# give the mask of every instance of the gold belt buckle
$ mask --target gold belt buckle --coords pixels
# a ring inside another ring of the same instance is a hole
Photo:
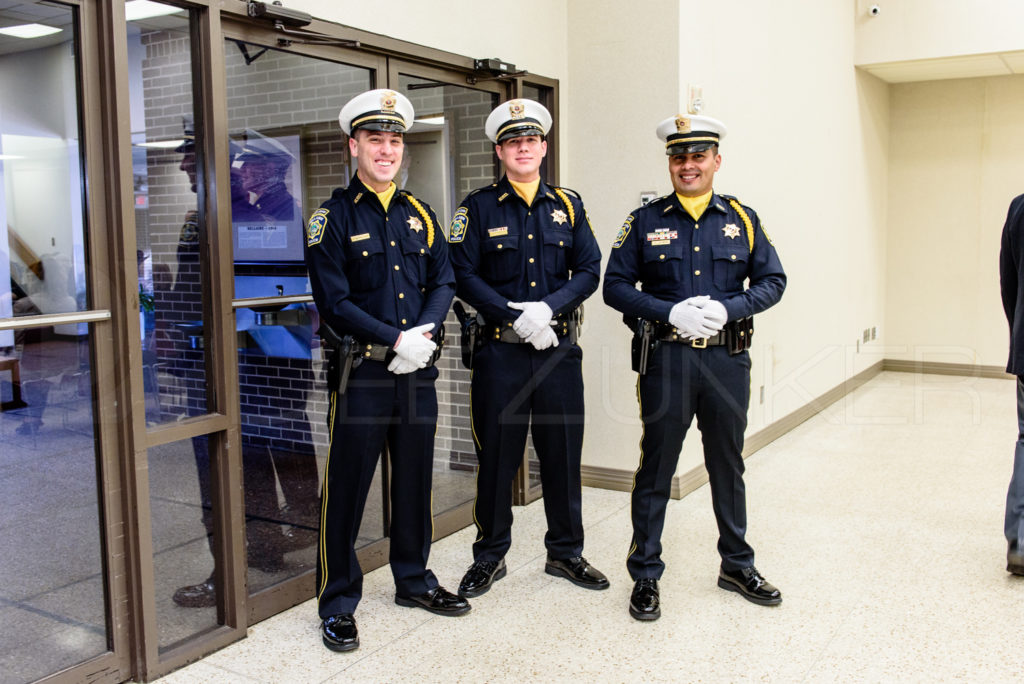
[[[692,348],[703,349],[707,347],[708,338],[695,338],[691,340],[691,344]]]

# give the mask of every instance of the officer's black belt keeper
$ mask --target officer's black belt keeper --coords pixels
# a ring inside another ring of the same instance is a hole
[[[362,344],[357,342],[353,351],[356,360],[369,360],[389,363],[396,355],[392,346],[369,343]],[[432,339],[437,346],[431,358],[426,367],[432,367],[440,357],[444,343],[444,326],[442,325]]]

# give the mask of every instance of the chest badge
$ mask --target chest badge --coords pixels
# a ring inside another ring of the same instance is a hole
[[[567,221],[567,215],[564,211],[560,209],[555,209],[551,214],[554,223],[561,225]]]
[[[423,229],[423,225],[420,219],[414,216],[410,216],[407,221],[410,229],[411,230],[417,233],[421,232]]]
[[[725,225],[722,230],[725,237],[732,239],[737,238],[740,234],[740,229],[737,225],[729,223]]]

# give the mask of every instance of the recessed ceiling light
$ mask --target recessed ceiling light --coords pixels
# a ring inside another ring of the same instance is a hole
[[[176,140],[154,141],[150,142],[136,143],[135,146],[144,148],[163,149],[168,149],[175,148],[181,145],[185,142],[182,138]]]
[[[131,0],[125,4],[125,13],[127,21],[133,21],[160,16],[164,16],[184,11],[183,9],[149,0]]]
[[[35,23],[29,24],[11,26],[0,28],[0,34],[3,34],[25,39],[35,38],[61,32],[62,29]]]

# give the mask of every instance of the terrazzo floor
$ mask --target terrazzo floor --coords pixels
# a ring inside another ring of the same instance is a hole
[[[610,577],[612,587],[604,592],[587,591],[544,573],[544,517],[541,502],[517,509],[507,577],[474,602],[471,614],[448,619],[394,604],[392,579],[386,567],[368,574],[357,616],[362,646],[352,653],[333,653],[322,647],[313,600],[249,628],[249,637],[158,681],[164,684],[207,682],[737,682],[849,682],[1020,681],[1024,672],[1024,578],[1006,574],[1002,519],[1016,430],[1014,381],[886,372],[747,459],[749,539],[757,551],[757,568],[784,593],[782,606],[761,608],[717,587],[716,531],[707,485],[667,507],[661,620],[637,622],[626,611],[632,585],[624,567],[630,532],[628,493],[586,488],[583,499],[587,558]],[[471,559],[472,529],[465,529],[434,544],[430,565],[445,586],[454,590]]]

